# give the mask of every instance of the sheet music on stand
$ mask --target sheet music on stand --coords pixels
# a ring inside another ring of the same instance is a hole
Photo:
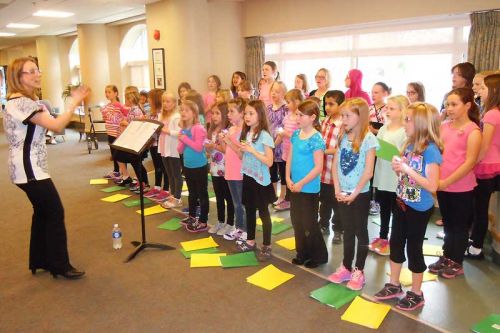
[[[138,120],[133,120],[114,142],[111,146],[116,149],[128,152],[137,155],[141,154],[147,147],[154,134],[160,132],[163,125],[161,122],[148,119],[142,119]]]

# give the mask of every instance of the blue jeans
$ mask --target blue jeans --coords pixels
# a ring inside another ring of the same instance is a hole
[[[246,232],[247,231],[245,217],[245,213],[244,208],[242,204],[242,188],[243,180],[227,180],[227,184],[228,184],[232,199],[234,207],[235,215],[235,224],[236,228],[240,229]]]

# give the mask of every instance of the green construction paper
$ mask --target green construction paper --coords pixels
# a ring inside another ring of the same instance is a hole
[[[173,218],[169,220],[160,225],[157,226],[157,228],[166,230],[175,231],[181,228],[182,226],[180,223],[181,218]]]
[[[250,252],[239,253],[237,254],[219,257],[223,268],[245,267],[246,266],[258,266],[259,264],[254,252],[250,250]]]
[[[215,193],[212,191],[208,191],[208,195],[210,199],[211,198],[215,197]]]
[[[140,199],[129,199],[122,202],[126,207],[131,207],[140,206]],[[147,198],[144,198],[144,205],[153,203],[154,202]]]
[[[212,175],[210,174],[208,174],[208,181],[212,181]]]
[[[179,250],[186,259],[190,259],[191,258],[191,254],[196,253],[207,253],[205,254],[215,253],[219,252],[217,248],[205,248],[207,249],[202,249],[191,251],[186,251],[182,249]]]
[[[311,297],[317,300],[321,303],[339,309],[344,305],[350,302],[357,296],[362,293],[359,291],[354,291],[349,289],[342,285],[338,284],[331,283],[323,287],[315,290],[310,293],[310,297]]]
[[[118,186],[113,186],[111,187],[106,188],[100,190],[103,192],[110,193],[123,190],[127,188],[126,187]]]
[[[275,235],[279,234],[283,232],[292,228],[292,226],[288,224],[279,222],[276,222],[272,224],[272,234]],[[257,225],[257,230],[259,231],[263,231],[263,229],[261,225]]]
[[[379,138],[377,138],[379,143],[380,147],[376,152],[376,156],[384,160],[391,161],[394,156],[399,156],[400,154],[399,150],[397,147],[390,143],[386,141]]]
[[[500,314],[491,314],[479,322],[473,325],[471,329],[473,332],[478,333],[496,333],[500,332]]]

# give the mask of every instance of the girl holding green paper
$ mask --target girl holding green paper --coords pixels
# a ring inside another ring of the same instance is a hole
[[[390,219],[396,204],[396,189],[398,180],[396,174],[392,171],[391,162],[378,157],[376,162],[373,185],[376,190],[376,200],[380,206],[380,230],[379,237],[374,239],[369,246],[369,250],[381,255],[390,255],[388,236]],[[384,124],[378,131],[377,138],[391,144],[401,150],[406,140],[406,135],[403,123],[403,111],[409,104],[407,97],[400,95],[389,97],[387,103],[385,115],[389,123]]]

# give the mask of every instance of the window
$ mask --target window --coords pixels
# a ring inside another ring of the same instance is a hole
[[[120,56],[122,67],[122,71],[124,79],[124,86],[132,85],[137,86],[139,90],[149,90],[150,85],[149,80],[148,48],[146,27],[144,24],[140,24],[133,27],[129,30],[124,38],[120,48]]]
[[[314,77],[318,69],[324,67],[330,71],[331,76],[330,89],[347,90],[344,86],[344,79],[349,69],[358,67],[363,73],[363,87],[368,93],[375,82],[382,81],[393,88],[393,94],[405,94],[407,82],[420,81],[425,85],[427,101],[439,107],[444,94],[451,89],[451,79],[450,70],[453,64],[465,61],[468,37],[470,29],[468,18],[464,15],[452,19],[440,17],[414,22],[380,23],[369,25],[333,28],[329,31],[323,30],[317,33],[299,33],[280,36],[274,35],[266,39],[266,60],[276,61],[282,79],[290,90],[293,86],[295,76],[300,73],[306,74],[311,91],[316,88]]]
[[[78,38],[76,38],[72,44],[72,45],[69,52],[69,62],[70,70],[71,84],[74,85],[78,85],[81,81],[80,70],[80,66],[79,45]]]

